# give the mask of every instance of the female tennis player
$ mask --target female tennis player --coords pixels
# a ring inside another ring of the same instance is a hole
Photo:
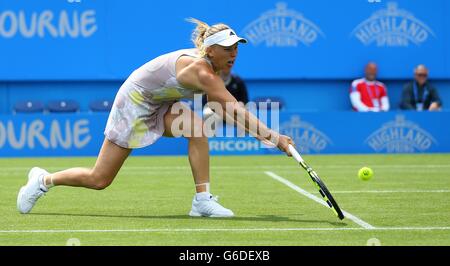
[[[273,143],[290,157],[288,145],[293,143],[290,137],[281,135],[267,127],[238,103],[234,97],[227,91],[219,74],[221,70],[232,67],[237,57],[239,43],[248,43],[245,39],[238,37],[230,27],[224,24],[217,24],[210,27],[205,23],[195,19],[190,19],[196,26],[193,37],[196,48],[176,51],[156,58],[134,71],[119,89],[107,122],[104,141],[93,169],[75,168],[53,173],[37,167],[32,168],[28,175],[28,183],[19,190],[17,201],[17,207],[20,213],[29,213],[40,197],[46,193],[54,186],[70,186],[101,190],[109,186],[112,182],[132,149],[149,146],[163,136],[170,137],[178,136],[180,128],[183,136],[187,138],[189,159],[195,183],[196,193],[193,199],[190,216],[218,217],[230,217],[235,216],[232,211],[221,206],[209,191],[210,178],[209,167],[209,151],[208,140],[202,129],[203,120],[188,108],[183,108],[180,99],[192,97],[196,93],[206,93],[209,102],[219,103],[225,113],[239,121],[245,121],[245,125],[240,125],[248,132],[263,142]],[[190,118],[188,122],[176,123],[181,114]],[[252,132],[252,128],[259,129]]]

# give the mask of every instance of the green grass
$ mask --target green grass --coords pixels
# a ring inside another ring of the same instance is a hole
[[[306,160],[321,176],[343,209],[375,227],[374,231],[365,229],[348,218],[340,222],[330,210],[266,175],[263,171],[270,171],[317,195],[315,188],[304,171],[291,159],[281,156],[243,157],[211,157],[212,192],[221,196],[220,202],[235,212],[236,217],[231,219],[190,218],[187,214],[190,209],[193,192],[193,183],[187,157],[130,157],[112,185],[104,191],[94,191],[80,188],[56,187],[41,199],[29,215],[20,215],[16,209],[16,198],[19,188],[25,183],[28,170],[33,166],[38,166],[54,171],[76,166],[91,167],[96,158],[0,159],[0,245],[65,245],[68,239],[76,238],[84,245],[296,245],[365,245],[369,239],[376,238],[384,245],[450,245],[450,155],[345,155],[339,156],[305,156]],[[371,166],[375,173],[374,178],[367,182],[357,179],[358,169],[363,166]],[[51,232],[25,232],[28,230],[58,230]],[[113,232],[96,230],[136,230]],[[196,228],[204,231],[189,231]],[[95,230],[81,232],[76,230]],[[439,194],[436,190],[445,190]]]

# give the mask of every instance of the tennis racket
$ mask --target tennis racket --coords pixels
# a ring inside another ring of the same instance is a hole
[[[318,189],[321,195],[325,201],[331,209],[337,216],[340,220],[344,220],[344,215],[337,203],[329,191],[326,186],[314,170],[305,162],[301,156],[297,151],[292,145],[289,145],[289,150],[293,157],[308,173],[311,179]]]

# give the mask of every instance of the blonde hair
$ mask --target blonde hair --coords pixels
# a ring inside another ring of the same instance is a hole
[[[197,25],[193,32],[192,37],[192,41],[197,49],[198,49],[201,56],[205,56],[206,54],[206,49],[204,46],[204,40],[210,36],[211,36],[216,33],[224,30],[231,29],[228,25],[221,23],[210,26],[206,23],[197,19],[193,18],[188,18],[187,21]]]

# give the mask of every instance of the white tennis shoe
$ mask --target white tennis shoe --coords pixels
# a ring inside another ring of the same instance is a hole
[[[211,194],[206,192],[204,193],[198,193],[194,198],[192,202],[192,208],[189,214],[192,217],[212,217],[216,218],[227,217],[233,217],[234,213],[230,210],[225,208],[218,203],[218,197],[215,197]]]
[[[17,208],[20,213],[24,214],[29,213],[36,203],[38,199],[49,190],[43,185],[43,180],[44,176],[50,174],[43,169],[37,167],[33,167],[30,171],[28,175],[28,180],[27,184],[20,189],[17,199]]]

